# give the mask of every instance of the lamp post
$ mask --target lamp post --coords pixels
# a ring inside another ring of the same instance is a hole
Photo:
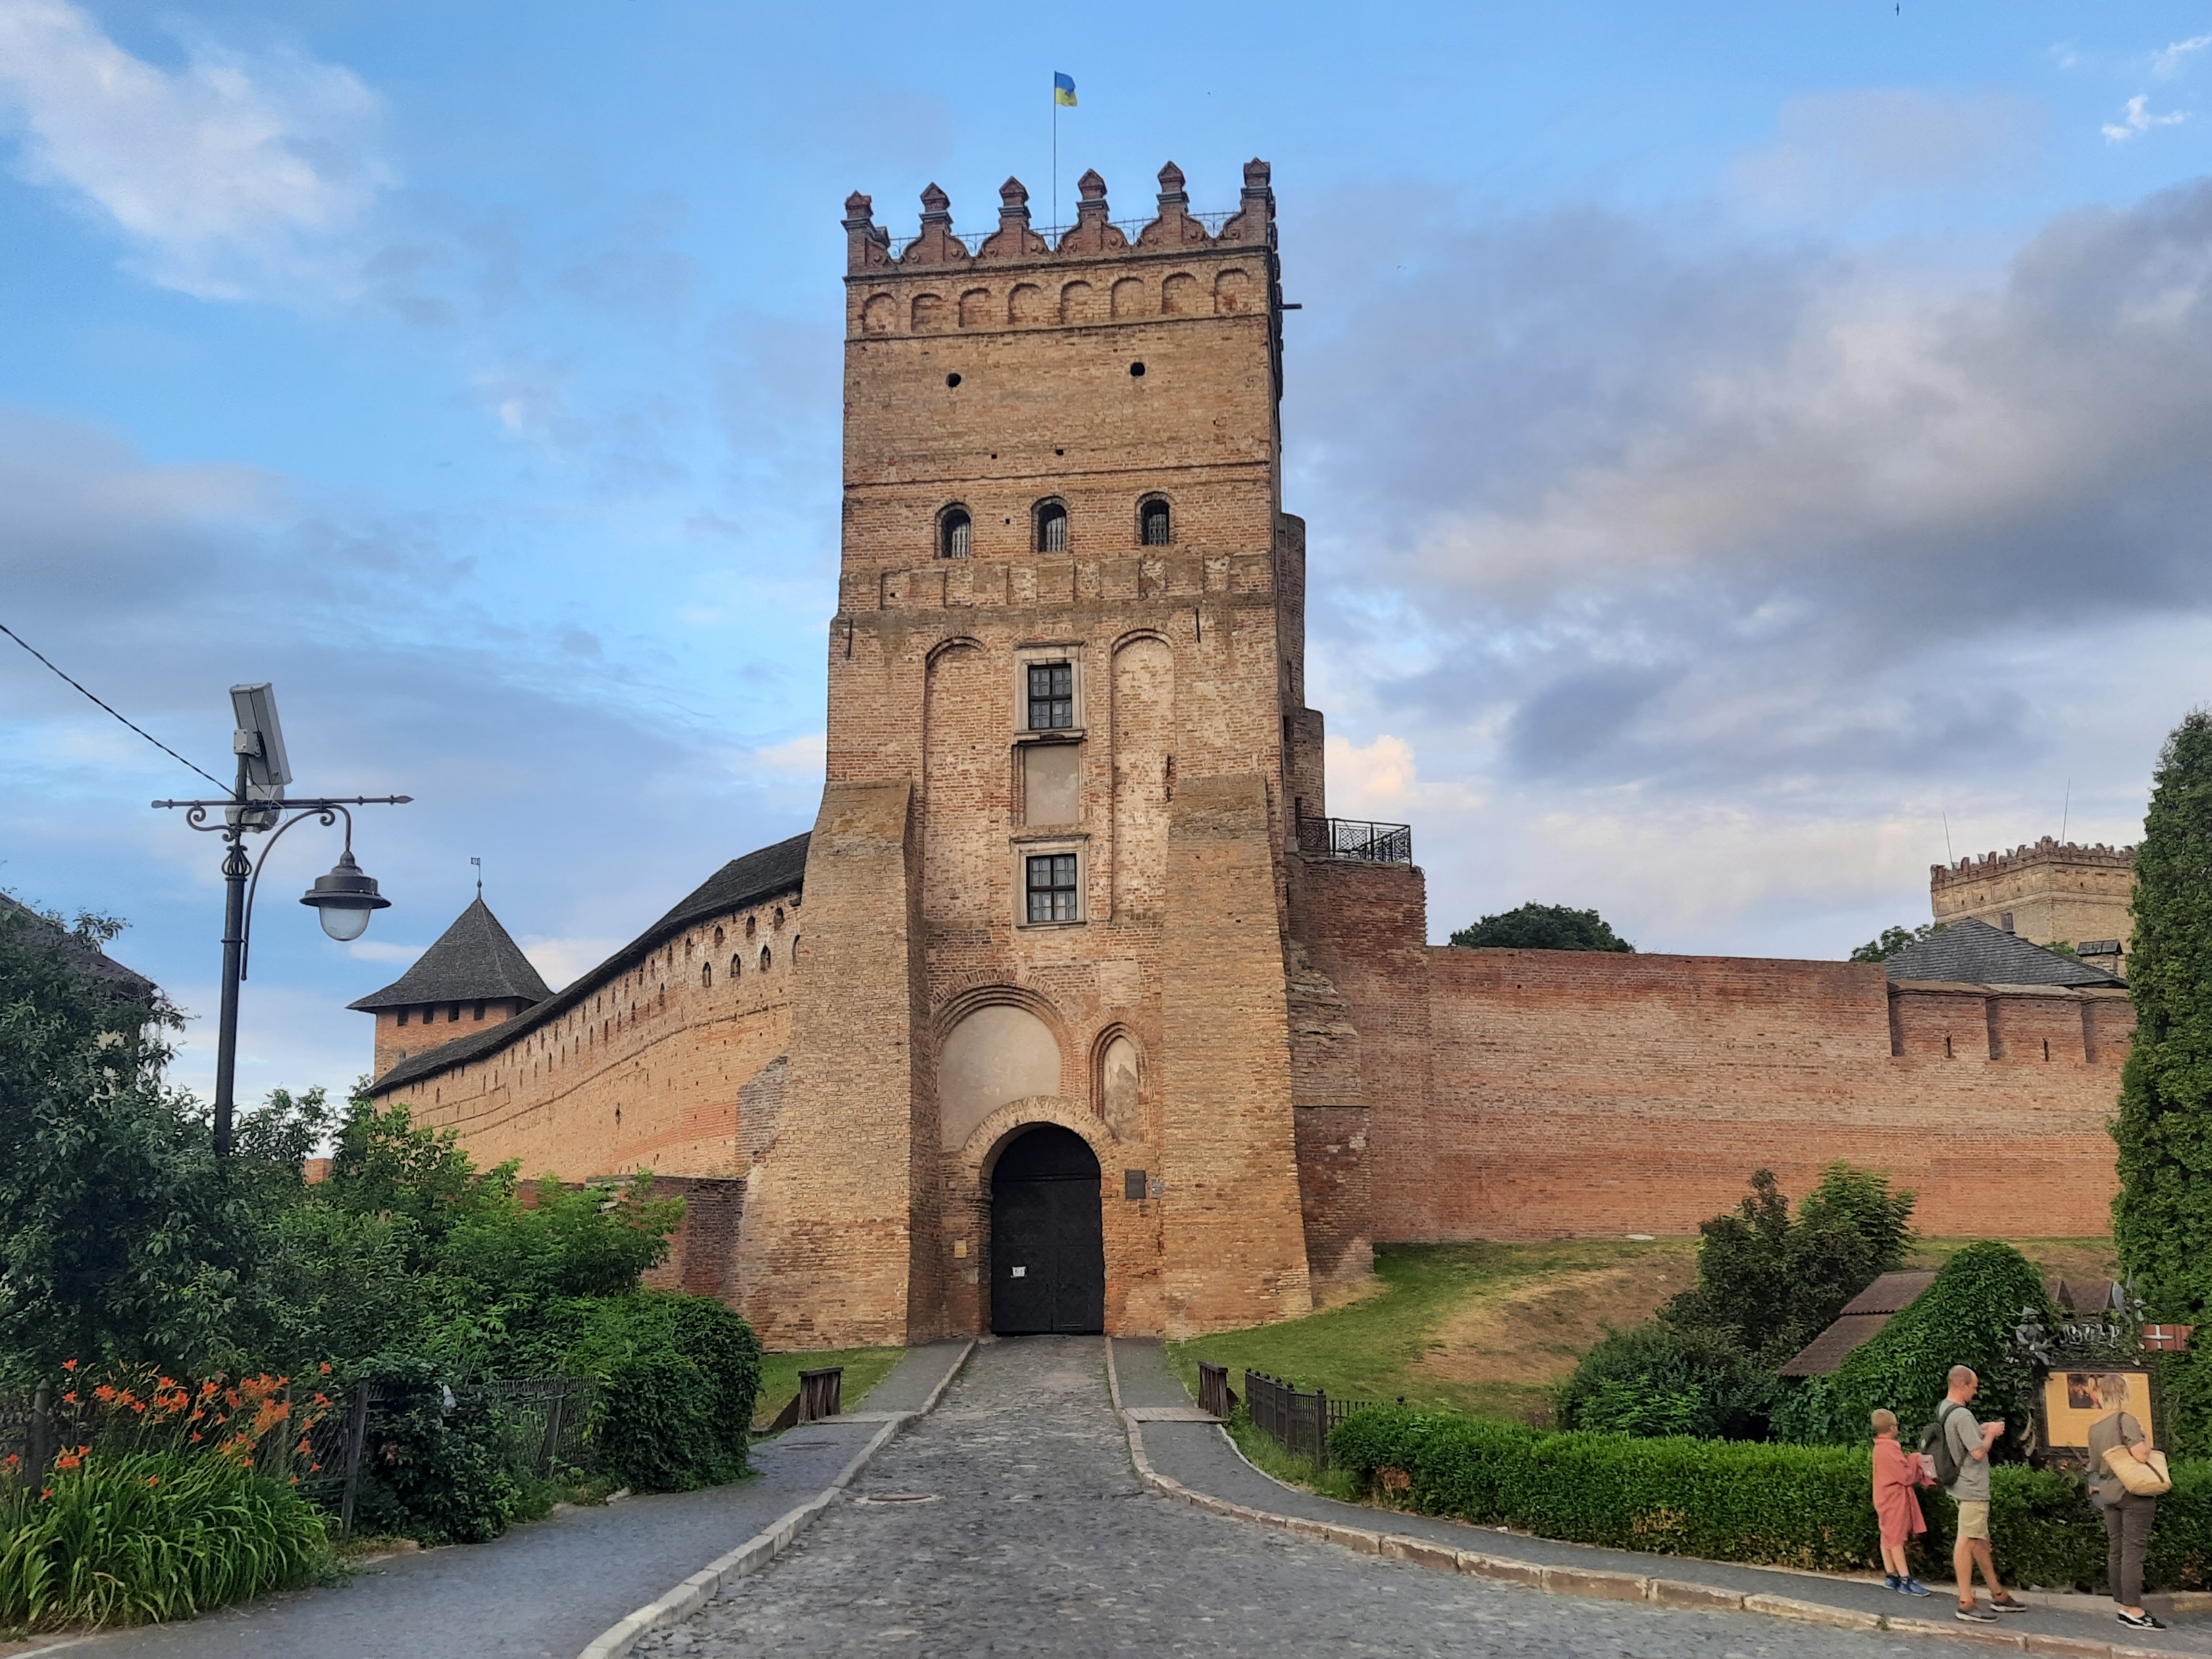
[[[391,904],[355,861],[351,848],[351,805],[409,803],[410,796],[285,799],[291,776],[270,684],[260,683],[230,689],[238,727],[233,738],[238,771],[232,797],[211,800],[155,800],[155,809],[184,808],[192,829],[220,834],[226,848],[222,868],[227,889],[215,1099],[214,1146],[217,1157],[227,1157],[231,1148],[239,997],[248,970],[252,910],[260,872],[276,841],[295,824],[313,817],[326,826],[345,819],[345,843],[337,865],[316,880],[299,902],[316,908],[325,934],[343,943],[361,937],[373,913]],[[244,843],[246,835],[269,834],[258,860],[250,856]]]

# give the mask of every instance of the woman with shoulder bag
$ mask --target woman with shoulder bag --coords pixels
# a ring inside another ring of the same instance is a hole
[[[2136,1417],[2119,1407],[2126,1398],[2130,1378],[2123,1374],[2098,1377],[2094,1385],[2100,1404],[2115,1407],[2090,1427],[2091,1495],[2101,1510],[2108,1537],[2108,1579],[2120,1623],[2133,1629],[2166,1628],[2142,1606],[2142,1568],[2160,1494],[2171,1487],[2165,1455],[2152,1446],[2150,1436]]]

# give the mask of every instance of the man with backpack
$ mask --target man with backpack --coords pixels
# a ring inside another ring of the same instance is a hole
[[[1978,1391],[1978,1376],[1969,1366],[1954,1365],[1948,1373],[1948,1391],[1935,1421],[1922,1434],[1922,1449],[1929,1455],[1938,1483],[1948,1487],[1958,1510],[1953,1565],[1960,1598],[1955,1617],[1963,1622],[1995,1623],[2000,1613],[2024,1612],[2027,1607],[2005,1592],[1995,1572],[1989,1525],[1990,1496],[1990,1449],[2004,1431],[2002,1421],[1978,1424],[1969,1408]],[[1990,1593],[1990,1612],[1976,1603],[1972,1575],[1977,1564]]]

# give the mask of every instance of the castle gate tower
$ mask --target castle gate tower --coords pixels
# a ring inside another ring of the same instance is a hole
[[[969,246],[933,185],[916,237],[896,248],[861,195],[848,199],[842,570],[829,654],[828,785],[808,854],[787,1104],[774,1146],[750,1176],[738,1277],[763,1339],[780,1347],[902,1341],[1001,1327],[1180,1333],[1290,1317],[1311,1307],[1292,1097],[1294,819],[1322,813],[1321,720],[1303,707],[1304,526],[1280,511],[1281,302],[1268,167],[1252,162],[1234,214],[1194,216],[1172,163],[1146,222],[1117,225],[1097,174],[1083,177],[1076,224],[1053,245],[1032,228],[1023,185],[1003,185],[997,231]],[[1043,1186],[1086,1183],[1091,1158],[1101,1195],[994,1226],[994,1184],[1027,1206],[1060,1203]]]

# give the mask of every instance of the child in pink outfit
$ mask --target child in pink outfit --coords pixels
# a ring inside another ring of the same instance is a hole
[[[1926,1524],[1914,1488],[1933,1483],[1920,1455],[1905,1451],[1898,1440],[1898,1420],[1893,1413],[1881,1408],[1873,1412],[1873,1496],[1880,1527],[1881,1552],[1887,1587],[1908,1595],[1924,1596],[1932,1594],[1912,1576],[1905,1553],[1911,1538],[1926,1531]]]

